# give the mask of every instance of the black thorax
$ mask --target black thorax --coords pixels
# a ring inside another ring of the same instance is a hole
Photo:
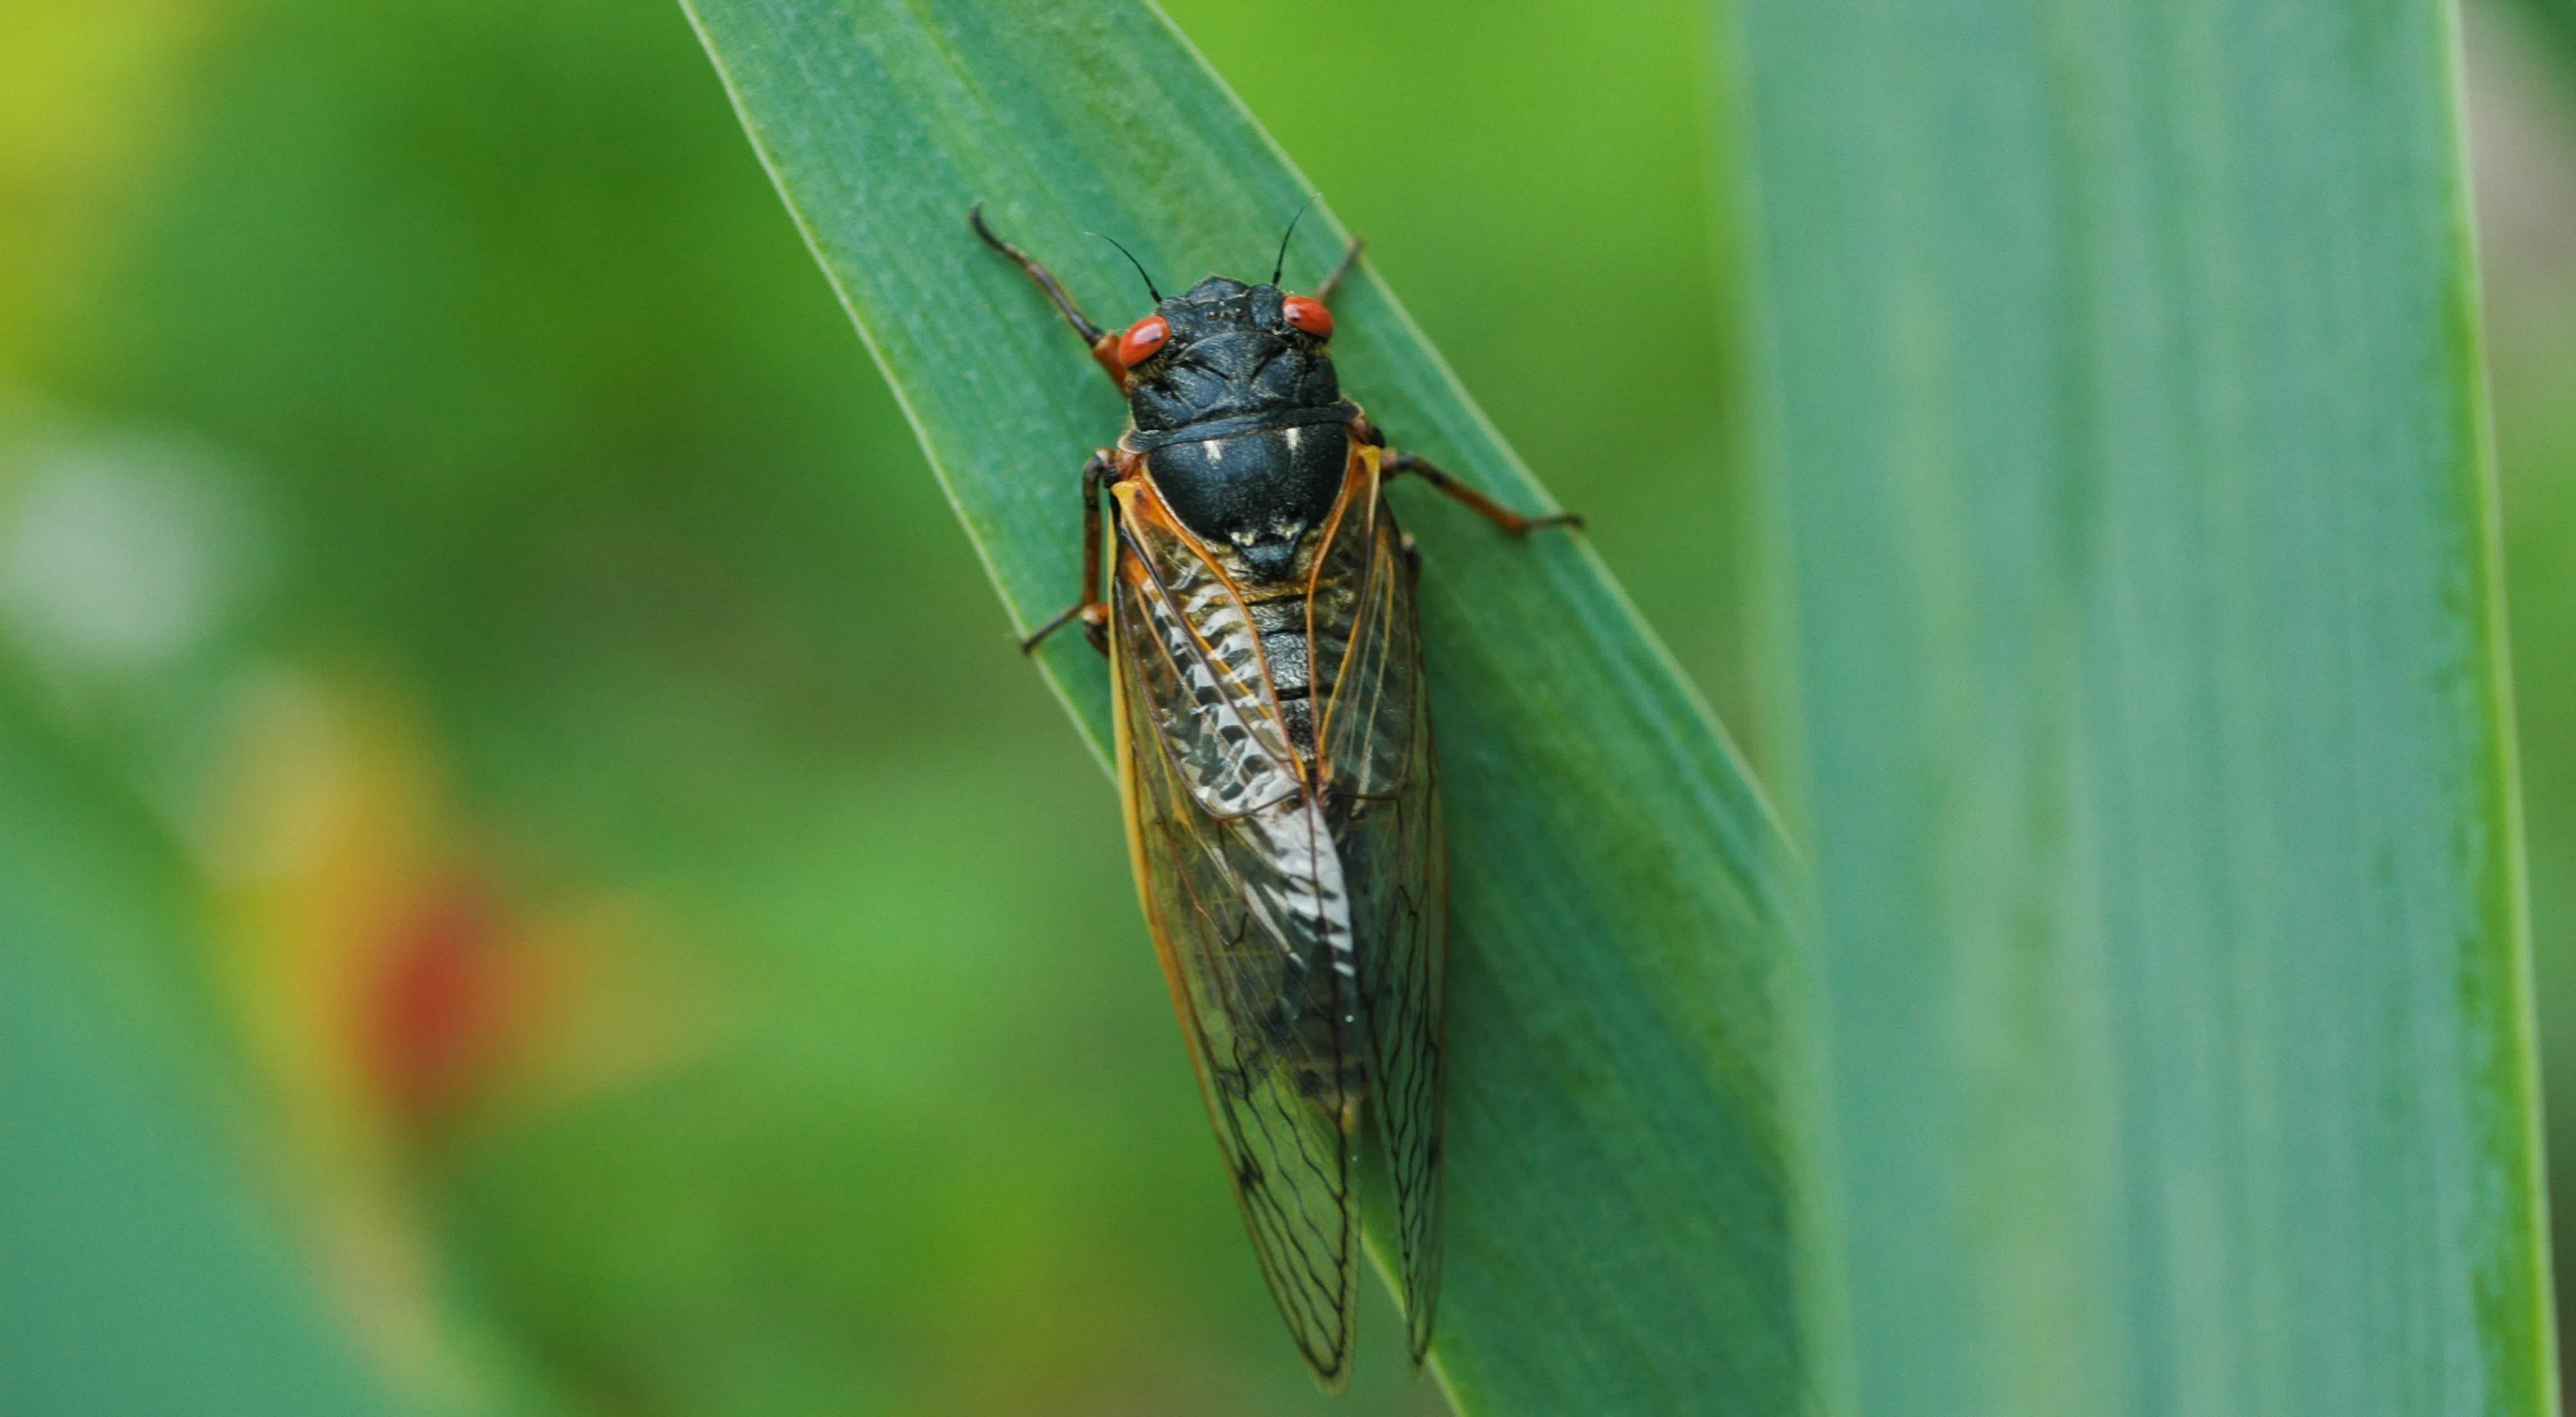
[[[1156,489],[1179,520],[1214,551],[1233,554],[1254,582],[1276,583],[1294,575],[1301,551],[1327,518],[1342,489],[1350,454],[1347,425],[1359,411],[1341,396],[1334,367],[1321,341],[1285,322],[1279,288],[1212,277],[1156,307],[1170,331],[1162,350],[1134,370],[1129,391],[1131,426],[1123,446],[1144,454]]]

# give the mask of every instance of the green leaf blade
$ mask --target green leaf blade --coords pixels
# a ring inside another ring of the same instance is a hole
[[[1820,874],[1859,1398],[1874,1413],[2536,1413],[2553,1410],[2518,841],[2449,7],[2207,4],[2161,9],[1752,4],[1744,8],[1759,182],[1790,684]]]
[[[1426,551],[1424,612],[1454,856],[1448,1250],[1437,1358],[1453,1396],[1467,1412],[1786,1412],[1806,1405],[1809,1231],[1788,935],[1793,889],[1781,836],[1736,755],[1587,548],[1560,533],[1512,544],[1458,509],[1400,488],[1400,508]],[[690,9],[774,178],[902,400],[1015,619],[1024,628],[1059,610],[1078,585],[1079,462],[1120,429],[1120,404],[1035,291],[965,230],[967,205],[981,199],[998,230],[1050,263],[1097,322],[1114,328],[1143,306],[1125,262],[1085,229],[1114,234],[1175,289],[1209,270],[1263,275],[1282,226],[1308,190],[1169,25],[1141,5],[1090,3],[1005,11],[971,5],[695,0]],[[1336,357],[1348,388],[1393,438],[1525,509],[1545,506],[1541,491],[1365,268],[1337,303]],[[1105,676],[1091,652],[1068,636],[1043,661],[1097,750],[1107,737]],[[1345,238],[1320,202],[1289,253],[1290,284],[1318,280]]]

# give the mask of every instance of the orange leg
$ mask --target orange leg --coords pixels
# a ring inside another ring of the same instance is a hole
[[[1559,526],[1579,528],[1584,524],[1580,514],[1561,513],[1532,517],[1514,512],[1459,481],[1425,459],[1411,453],[1390,453],[1381,460],[1382,479],[1389,480],[1408,472],[1421,477],[1439,491],[1482,516],[1507,533],[1519,536],[1534,530]]]
[[[1312,298],[1319,303],[1329,305],[1332,296],[1340,284],[1355,267],[1362,252],[1363,240],[1354,236],[1338,263],[1319,285]]]
[[[1022,653],[1033,653],[1048,637],[1069,623],[1080,620],[1094,649],[1107,654],[1107,603],[1099,598],[1105,533],[1101,496],[1105,482],[1115,468],[1108,449],[1095,452],[1083,467],[1081,480],[1085,506],[1083,587],[1080,598],[1021,642]]]
[[[1037,284],[1090,349],[1093,358],[1124,394],[1128,383],[1127,369],[1117,356],[1118,334],[1104,331],[1087,318],[1049,270],[1020,249],[997,236],[983,220],[980,200],[969,209],[969,225],[986,244],[1019,264],[1025,273]]]

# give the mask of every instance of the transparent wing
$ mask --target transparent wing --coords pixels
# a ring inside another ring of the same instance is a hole
[[[1146,910],[1233,1185],[1268,1284],[1306,1360],[1329,1390],[1346,1382],[1352,1350],[1357,1238],[1353,1144],[1366,1083],[1366,1044],[1347,890],[1324,806],[1302,779],[1242,605],[1146,488],[1123,485],[1113,610],[1120,757],[1130,833]]]
[[[1400,1269],[1412,1356],[1422,1361],[1432,1333],[1441,1268],[1441,1172],[1443,1147],[1446,858],[1415,604],[1414,564],[1377,489],[1372,460],[1362,459],[1316,569],[1309,610],[1321,708],[1318,743],[1327,814],[1351,905],[1370,1054],[1373,1100],[1398,1212]]]

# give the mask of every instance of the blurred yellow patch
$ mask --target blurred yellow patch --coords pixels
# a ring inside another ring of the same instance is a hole
[[[300,670],[258,671],[237,690],[195,836],[224,921],[222,970],[260,1072],[272,1087],[293,1152],[284,1184],[309,1203],[332,1282],[358,1329],[417,1390],[455,1394],[468,1384],[417,1182],[421,1167],[465,1130],[522,1124],[670,1065],[701,1031],[642,907],[610,896],[527,904],[507,881],[500,851],[459,817],[430,737],[398,700]]]
[[[212,0],[14,0],[0,8],[0,373],[21,374],[36,332],[70,307],[70,296],[106,254],[166,145],[185,90],[176,78],[230,7]]]

